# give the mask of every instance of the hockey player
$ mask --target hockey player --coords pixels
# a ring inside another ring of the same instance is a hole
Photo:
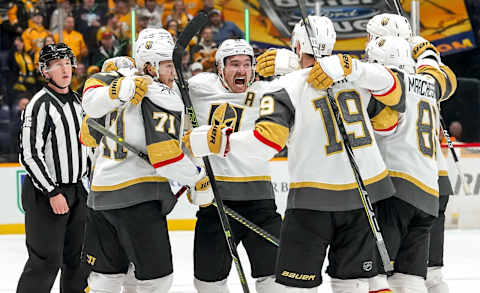
[[[90,117],[86,114],[82,122],[80,138],[83,144],[91,148],[92,152],[89,154],[92,165],[92,172],[93,172],[96,160],[95,158],[100,155],[100,151],[95,153],[93,152],[100,142],[103,135],[87,125],[86,120]],[[130,56],[120,56],[118,57],[114,57],[106,60],[102,66],[101,72],[123,72],[124,75],[130,75],[136,72],[135,62]],[[123,289],[122,293],[136,293],[136,280],[134,274],[134,268],[132,264],[129,269],[123,284]],[[103,117],[96,121],[104,123],[110,121],[110,113]],[[106,126],[105,123],[101,126]]]
[[[332,22],[327,17],[309,16],[309,20],[323,56],[319,63],[315,62],[307,34],[302,22],[297,23],[292,34],[292,48],[298,55],[303,69],[286,75],[278,80],[279,88],[263,95],[260,101],[260,117],[255,121],[254,129],[232,133],[229,137],[227,158],[233,156],[251,160],[268,160],[288,143],[290,186],[287,207],[281,233],[281,240],[276,272],[276,282],[282,284],[282,289],[275,292],[316,292],[316,287],[322,283],[321,270],[329,245],[329,266],[326,271],[332,278],[331,286],[335,293],[369,292],[368,278],[376,276],[379,258],[374,239],[358,192],[358,188],[335,121],[326,88],[332,88],[336,106],[344,122],[359,168],[372,202],[390,197],[394,192],[393,187],[375,141],[372,126],[367,118],[366,108],[372,96],[388,106],[401,110],[403,102],[402,95],[402,82],[395,74],[379,64],[365,64],[346,55],[331,55],[336,37]],[[207,138],[201,131],[194,130],[190,135],[191,146],[194,153],[203,155],[217,152],[205,147]],[[391,126],[398,122],[391,119]],[[226,134],[221,141],[227,140]]]
[[[255,60],[253,49],[244,39],[229,39],[222,43],[215,54],[218,73],[201,73],[189,79],[190,93],[198,121],[201,126],[196,130],[209,132],[210,124],[220,128],[226,125],[235,132],[252,128],[257,118],[260,104],[259,93],[268,86],[267,82],[259,81],[252,84],[255,76]],[[270,176],[269,162],[248,160],[241,156],[230,156],[222,158],[212,156],[210,159],[217,183],[218,190],[225,204],[275,236],[280,236],[281,216],[276,212],[277,208],[274,199],[274,192]],[[194,260],[194,285],[199,293],[229,292],[226,284],[232,261],[215,206],[201,208],[197,213],[197,221],[195,229]],[[242,242],[248,254],[251,266],[252,277],[256,279],[257,293],[277,293],[274,278],[277,248],[237,222],[231,222],[233,236],[237,244]],[[189,145],[189,134],[185,139]]]
[[[109,130],[149,155],[150,164],[108,139],[103,139],[99,147],[102,155],[97,158],[88,200],[89,210],[85,250],[87,262],[91,265],[93,270],[88,280],[90,292],[120,292],[121,287],[130,263],[134,263],[137,293],[150,292],[159,293],[167,292],[171,286],[173,270],[171,252],[167,229],[166,216],[176,201],[171,192],[167,178],[191,186],[191,199],[194,204],[209,205],[213,198],[208,179],[203,169],[199,169],[182,153],[180,140],[183,130],[183,104],[179,96],[173,92],[174,70],[172,61],[173,43],[168,33],[139,41],[135,49],[135,63],[141,76],[121,76],[118,72],[96,74],[87,81],[84,93],[84,105],[86,112],[94,118],[102,117],[107,109],[114,109],[115,117],[108,121]]]
[[[418,36],[413,37],[411,28],[409,22],[405,17],[386,13],[374,17],[367,23],[367,31],[370,35],[369,39],[373,39],[384,36],[395,36],[403,38],[410,42],[412,50],[412,55],[417,62],[417,71],[428,73],[440,80],[442,95],[439,102],[447,99],[455,92],[457,84],[455,76],[451,69],[441,63],[440,55],[433,45],[426,40]],[[438,182],[439,188],[439,209],[438,216],[432,226],[430,233],[430,239],[428,269],[426,283],[429,293],[448,293],[448,286],[443,278],[441,269],[443,265],[444,224],[445,218],[445,212],[449,197],[453,192],[448,176],[447,165],[446,160],[440,152],[437,158],[438,162],[439,176]],[[436,149],[440,150],[440,142],[436,141]],[[440,123],[436,123],[437,131],[439,131]],[[442,76],[445,77],[445,82],[441,82]]]
[[[379,223],[391,258],[394,262],[394,274],[387,279],[393,292],[417,293],[426,292],[426,287],[424,281],[427,271],[429,231],[438,213],[438,173],[435,141],[438,140],[436,128],[437,100],[441,97],[439,84],[435,78],[426,74],[414,74],[414,62],[412,58],[409,43],[400,37],[380,37],[373,40],[367,45],[366,54],[368,61],[387,65],[405,79],[406,111],[395,128],[387,129],[376,129],[378,145],[388,169],[396,190],[395,196],[377,203]],[[396,112],[387,108],[378,106],[370,109],[374,114],[381,111],[385,113]],[[381,123],[389,118],[377,115]]]

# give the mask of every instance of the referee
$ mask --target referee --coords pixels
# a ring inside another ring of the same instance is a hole
[[[79,140],[80,127],[82,119],[82,113],[79,95],[69,88],[72,76],[72,68],[76,67],[76,60],[70,48],[62,43],[45,46],[41,51],[39,59],[39,71],[48,83],[33,98],[22,114],[20,141],[20,161],[28,175],[23,183],[22,202],[25,212],[26,244],[29,256],[19,281],[17,289],[17,293],[45,293],[50,292],[59,270],[61,270],[60,283],[60,293],[83,293],[86,286],[87,271],[80,267],[80,257],[84,234],[84,227],[86,212],[86,192],[82,184],[82,178],[86,172],[87,152]]]

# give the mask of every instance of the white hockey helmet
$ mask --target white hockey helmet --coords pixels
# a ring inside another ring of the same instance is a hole
[[[316,39],[318,43],[318,51],[321,56],[326,56],[331,55],[336,39],[336,33],[332,21],[328,17],[322,16],[314,16],[312,15],[307,17],[314,34],[312,37]],[[303,20],[300,20],[294,27],[291,37],[291,49],[300,56],[303,53],[310,54],[314,54]],[[300,52],[296,52],[297,44],[300,44]]]
[[[255,77],[255,72],[256,60],[254,54],[253,48],[248,42],[243,39],[227,39],[221,44],[217,50],[215,57],[216,63],[219,67],[218,73],[224,85],[228,88],[224,80],[223,73],[225,66],[225,61],[227,57],[239,55],[247,55],[251,57],[252,73],[249,83],[250,84],[254,81]]]
[[[379,63],[385,66],[393,66],[406,71],[409,73],[413,73],[415,65],[414,59],[412,59],[410,46],[407,40],[400,37],[387,36],[385,37],[380,37],[369,42],[366,48],[366,57],[368,62],[375,63]]]
[[[389,36],[393,36],[400,37],[406,39],[410,38],[413,34],[410,24],[407,18],[400,15],[388,13],[384,13],[375,16],[368,21],[366,29],[369,34],[371,40],[380,37]]]
[[[135,62],[132,57],[126,56],[119,56],[117,57],[110,58],[104,61],[101,71],[103,72],[107,72],[116,71],[123,69],[136,69]]]
[[[145,65],[149,64],[154,67],[155,70],[158,70],[161,61],[171,61],[173,53],[174,47],[174,43],[171,36],[167,31],[167,34],[157,34],[150,38],[144,38],[138,41],[135,45],[135,60],[136,66],[138,71],[143,73],[145,69]],[[154,78],[158,78],[158,71],[156,77]]]
[[[173,38],[170,33],[166,30],[162,28],[145,28],[139,32],[137,39],[137,42],[140,41],[144,39],[151,39],[157,37],[155,36],[160,36],[160,37],[169,35],[173,42]]]

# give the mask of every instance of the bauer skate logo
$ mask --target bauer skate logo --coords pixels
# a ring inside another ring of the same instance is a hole
[[[343,39],[361,37],[366,36],[366,24],[370,18],[387,10],[384,0],[319,0],[322,8],[321,14],[330,18],[334,23],[335,30],[337,34],[337,39]],[[266,15],[274,25],[279,32],[285,37],[289,37],[294,25],[301,20],[301,15],[298,9],[298,5],[296,0],[258,0]],[[308,15],[313,15],[316,1],[312,0],[308,0],[305,4]]]
[[[371,271],[373,267],[373,262],[371,261],[365,261],[362,266],[362,269],[367,272]]]
[[[282,276],[293,279],[297,280],[306,281],[311,281],[315,280],[316,275],[302,274],[290,272],[284,270],[281,274]]]

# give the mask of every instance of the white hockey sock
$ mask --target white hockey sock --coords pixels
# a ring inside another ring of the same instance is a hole
[[[136,281],[137,281],[134,274],[134,268],[133,264],[131,264],[128,271],[123,284],[123,289],[122,293],[136,293]]]
[[[374,277],[368,279],[369,283],[369,293],[391,293],[393,292],[389,289],[389,285],[387,281],[387,276],[382,274],[381,274]]]
[[[229,293],[228,287],[227,284],[227,279],[221,280],[222,281],[211,282],[207,282],[199,280],[196,278],[194,278],[194,285],[197,290],[198,293]]]
[[[281,292],[282,288],[281,284],[275,282],[275,275],[265,277],[257,278],[255,284],[257,293],[276,293]]]
[[[332,293],[365,293],[369,292],[369,279],[364,278],[360,279],[351,279],[345,280],[333,278],[331,280]]]
[[[444,281],[441,267],[429,267],[427,273],[427,280],[426,278],[425,284],[428,290],[428,293],[449,293],[449,288],[446,282]]]
[[[123,283],[126,275],[124,274],[103,274],[95,272],[91,272],[88,278],[89,293],[116,293],[120,292]]]
[[[427,293],[427,289],[425,285],[425,282],[423,278],[418,276],[399,273],[395,273],[390,277],[388,278],[388,282],[392,291],[396,293]]]
[[[160,278],[149,280],[137,280],[136,283],[136,293],[167,293],[170,289],[172,285],[173,281],[173,273],[166,276]]]

